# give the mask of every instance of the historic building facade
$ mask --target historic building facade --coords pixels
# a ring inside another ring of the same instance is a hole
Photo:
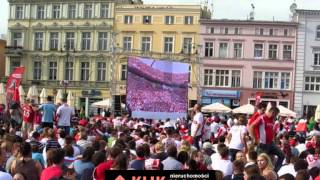
[[[123,5],[119,4],[115,10],[115,26],[117,50],[117,72],[116,76],[119,81],[116,89],[121,95],[125,95],[125,86],[127,62],[128,56],[135,55],[149,57],[157,59],[168,60],[190,63],[190,86],[188,94],[189,106],[195,103],[200,93],[199,85],[199,54],[200,50],[199,37],[200,26],[199,22],[201,14],[201,6],[195,5],[146,5],[142,4],[138,5]]]
[[[88,97],[93,101],[105,98],[110,97],[109,85],[110,81],[110,70],[111,55],[110,44],[113,30],[115,1],[111,0],[69,0],[65,1],[57,0],[50,1],[38,0],[9,0],[10,12],[8,23],[8,41],[6,51],[6,77],[10,74],[13,68],[20,66],[24,66],[26,70],[23,82],[25,89],[32,85],[36,85],[39,90],[46,87],[49,95],[56,95],[58,89],[70,90],[76,98],[76,104],[79,106],[85,102],[84,97]]]
[[[203,67],[201,72],[202,94],[202,104],[210,104],[216,102],[221,102],[233,108],[248,103],[254,104],[256,95],[260,95],[262,101],[271,102],[293,109],[294,91],[295,65],[296,53],[295,55],[296,44],[296,35],[297,23],[290,22],[237,20],[202,20],[201,24],[200,41],[203,46],[201,56]]]
[[[299,25],[297,35],[297,57],[296,70],[295,93],[295,110],[299,115],[303,115],[314,116],[316,107],[320,101],[320,10],[296,10]]]

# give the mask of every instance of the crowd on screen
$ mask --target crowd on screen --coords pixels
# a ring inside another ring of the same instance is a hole
[[[160,112],[176,112],[185,113],[187,110],[187,94],[188,88],[171,87],[161,84],[149,81],[144,78],[128,72],[128,79],[127,98],[128,106],[131,111],[137,111]]]
[[[130,59],[129,63],[129,67],[133,68],[138,71],[143,75],[146,76],[151,77],[156,80],[160,82],[166,83],[179,85],[180,84],[184,85],[188,83],[188,78],[189,74],[188,72],[184,73],[176,73],[175,74],[174,69],[168,69],[174,71],[171,73],[165,72],[158,69],[154,68],[150,65],[148,65],[142,62],[141,60],[137,59]]]
[[[120,117],[109,116],[105,117],[98,116],[84,119],[82,112],[75,112],[64,100],[62,104],[54,104],[51,97],[48,97],[48,102],[40,105],[36,105],[28,99],[24,104],[15,103],[7,107],[1,104],[0,109],[0,180],[15,180],[53,180],[62,179],[83,180],[92,179],[103,180],[108,179],[108,170],[211,170],[215,175],[212,179],[225,180],[235,179],[256,180],[294,180],[320,180],[320,162],[319,158],[320,150],[320,123],[317,119],[293,121],[290,117],[278,117],[279,109],[275,107],[266,110],[266,105],[262,103],[257,106],[257,111],[250,117],[241,115],[226,117],[220,115],[206,116],[202,114],[200,105],[196,104],[189,119],[180,118],[173,124],[170,119],[158,121],[154,119],[132,118],[126,114]]]

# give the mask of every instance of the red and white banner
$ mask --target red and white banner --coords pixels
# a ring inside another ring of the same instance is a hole
[[[7,104],[9,104],[13,99],[15,93],[17,93],[17,89],[19,88],[22,78],[25,68],[23,67],[16,67],[13,72],[9,77],[7,81],[6,89],[7,99]],[[14,101],[18,99],[16,97],[16,99]]]

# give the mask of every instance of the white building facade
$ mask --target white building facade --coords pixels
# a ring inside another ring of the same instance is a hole
[[[317,105],[320,104],[320,10],[297,10],[298,20],[299,25],[297,35],[297,59],[296,63],[295,96],[294,109],[299,115],[303,115],[309,117],[313,116]]]

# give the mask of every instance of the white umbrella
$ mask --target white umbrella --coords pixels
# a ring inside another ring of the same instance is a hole
[[[110,99],[106,99],[106,100],[99,101],[91,104],[92,107],[104,108],[108,108],[111,107],[110,104]]]
[[[22,104],[24,103],[25,95],[26,95],[24,90],[21,84],[18,89],[20,98],[21,105]]]
[[[220,103],[214,103],[203,107],[202,110],[204,112],[230,112],[231,110],[230,108]]]
[[[296,113],[285,107],[281,105],[279,105],[278,108],[280,112],[279,115],[282,116],[289,116],[296,117]]]
[[[317,107],[315,113],[315,121],[318,121],[320,118],[320,105],[317,105]]]
[[[40,102],[41,104],[45,103],[48,96],[47,91],[45,88],[43,88],[40,94]]]
[[[34,100],[37,105],[38,102],[38,98],[39,96],[38,91],[36,87],[37,86],[31,86],[28,91],[27,96],[27,98]]]
[[[250,114],[253,114],[254,112],[254,106],[250,104],[245,104],[247,105],[243,105],[239,107],[232,110],[233,113]]]
[[[56,99],[55,103],[58,104],[58,103],[62,103],[63,95],[63,93],[61,89],[59,89],[57,93]]]
[[[0,103],[2,104],[6,104],[6,96],[5,85],[2,83],[0,83]]]
[[[69,104],[72,108],[73,107],[75,106],[75,101],[73,100],[75,100],[74,96],[73,96],[71,91],[68,92],[67,100],[68,106]]]

